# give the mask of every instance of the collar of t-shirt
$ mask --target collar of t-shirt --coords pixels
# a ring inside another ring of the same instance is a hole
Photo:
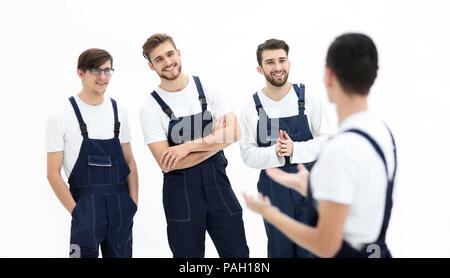
[[[75,97],[75,98],[78,105],[83,107],[83,109],[92,110],[102,108],[105,106],[106,102],[105,100],[106,98],[103,99],[103,102],[97,105],[92,105],[88,104],[81,99],[77,94]]]

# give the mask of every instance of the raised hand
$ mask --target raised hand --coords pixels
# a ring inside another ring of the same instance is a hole
[[[293,189],[297,191],[306,197],[307,192],[309,172],[302,164],[298,164],[298,168],[299,172],[295,174],[285,172],[277,168],[273,168],[265,170],[268,176],[278,183],[287,187]]]
[[[274,208],[271,204],[270,200],[267,196],[263,196],[262,193],[259,193],[257,199],[252,196],[248,195],[244,192],[243,194],[245,202],[248,208],[257,213],[263,215],[265,211],[269,209]]]

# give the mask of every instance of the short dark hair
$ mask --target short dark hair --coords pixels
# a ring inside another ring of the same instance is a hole
[[[265,50],[270,50],[283,49],[285,52],[287,57],[289,52],[289,47],[287,43],[285,41],[276,39],[270,39],[268,40],[267,40],[263,43],[259,45],[256,52],[257,56],[257,60],[259,65],[262,66],[262,52]]]
[[[95,48],[91,48],[91,49],[86,50],[79,56],[78,60],[78,64],[77,68],[81,70],[85,71],[89,69],[101,67],[100,66],[110,60],[111,62],[111,68],[113,64],[113,59],[111,55],[106,51],[102,49]]]
[[[153,35],[148,38],[142,47],[142,53],[145,58],[150,62],[150,52],[158,46],[163,43],[167,41],[169,41],[173,46],[176,50],[176,47],[172,37],[166,34],[163,34],[159,33]]]
[[[326,59],[326,66],[334,72],[340,84],[344,91],[361,95],[367,95],[377,76],[378,64],[378,55],[376,47],[371,38],[366,35],[358,33],[348,33],[338,36],[329,47]]]

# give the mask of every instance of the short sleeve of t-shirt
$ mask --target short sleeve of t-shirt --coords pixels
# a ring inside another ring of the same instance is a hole
[[[150,96],[141,108],[140,111],[140,118],[141,126],[143,134],[144,142],[146,144],[167,140],[167,132],[165,127],[164,129],[164,124],[168,125],[170,119],[164,114],[168,118],[164,120],[161,116],[160,107],[154,99]]]
[[[228,98],[227,98],[223,89],[218,86],[207,81],[203,81],[200,76],[200,80],[206,96],[208,104],[208,110],[210,110],[214,118],[216,119],[225,115],[233,110],[228,102]]]
[[[341,135],[328,143],[324,148],[311,172],[310,180],[312,188],[312,193],[315,200],[325,200],[345,204],[349,204],[353,203],[357,188],[360,170],[361,170],[357,162],[361,160],[352,147],[353,138],[349,135]]]
[[[52,113],[48,118],[46,130],[45,143],[45,148],[47,152],[55,152],[64,150],[64,130],[62,121],[60,113]]]
[[[128,119],[128,112],[124,107],[120,106],[118,107],[119,119],[119,120],[121,124],[120,128],[119,139],[122,144],[125,143],[129,143],[132,139],[129,122]]]

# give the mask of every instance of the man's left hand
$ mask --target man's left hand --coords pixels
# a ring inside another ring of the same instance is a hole
[[[179,145],[167,148],[162,154],[160,160],[161,165],[164,171],[164,172],[168,172],[174,169],[177,165],[180,160],[187,156],[190,152],[189,148],[186,144],[183,144]]]

